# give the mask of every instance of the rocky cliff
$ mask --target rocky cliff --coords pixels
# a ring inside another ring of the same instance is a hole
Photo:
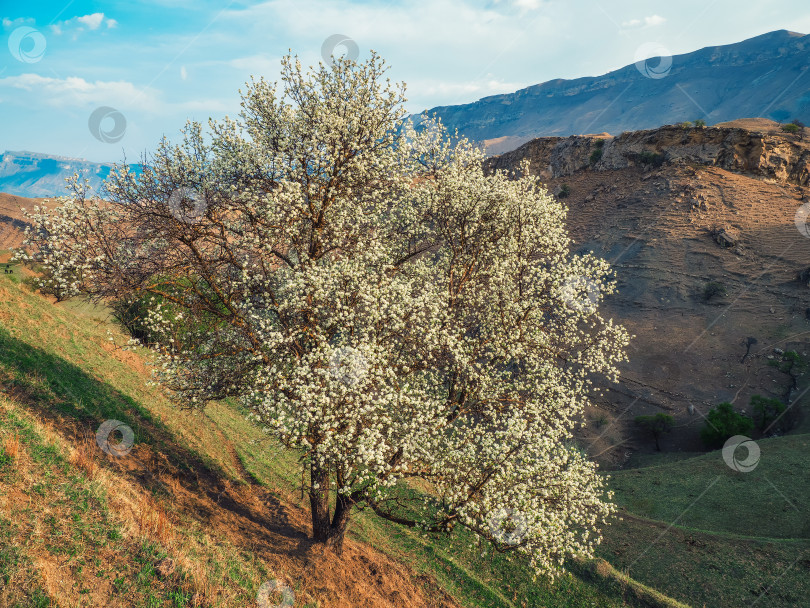
[[[496,169],[513,169],[523,158],[529,161],[532,172],[548,179],[564,177],[586,169],[597,171],[611,171],[633,167],[645,168],[666,163],[673,165],[686,165],[693,164],[718,167],[734,172],[805,186],[810,182],[810,144],[802,137],[777,134],[778,124],[764,120],[760,121],[761,131],[731,126],[701,127],[666,126],[657,129],[628,132],[615,137],[605,136],[570,136],[566,138],[539,138],[525,144],[516,150],[488,159],[488,167]]]

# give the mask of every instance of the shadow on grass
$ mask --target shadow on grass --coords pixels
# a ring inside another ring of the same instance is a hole
[[[90,376],[81,368],[62,358],[12,336],[6,328],[0,325],[0,385],[16,400],[23,403],[51,422],[72,441],[80,441],[93,436],[102,422],[111,419],[120,420],[132,428],[137,446],[149,446],[149,450],[134,450],[125,458],[115,461],[132,479],[153,494],[162,494],[177,499],[164,481],[167,473],[189,493],[200,497],[200,501],[186,500],[186,505],[201,521],[209,520],[216,510],[225,510],[259,528],[298,543],[298,550],[307,550],[310,538],[290,521],[286,508],[279,500],[259,486],[250,485],[251,498],[258,497],[261,508],[252,508],[246,504],[244,493],[235,487],[224,470],[210,459],[181,445],[169,429],[133,398]]]

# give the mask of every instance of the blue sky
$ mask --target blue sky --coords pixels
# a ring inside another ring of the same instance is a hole
[[[675,55],[710,45],[730,43],[781,28],[810,34],[810,9],[805,0],[764,0],[753,3],[724,0],[677,1],[627,0],[434,0],[427,2],[400,0],[321,1],[163,0],[96,2],[81,0],[40,1],[29,3],[0,2],[0,150],[26,150],[105,161],[137,160],[142,152],[152,150],[163,133],[175,139],[186,120],[238,114],[240,89],[251,74],[277,80],[280,59],[290,48],[308,65],[320,60],[323,40],[336,33],[354,40],[362,58],[373,48],[391,64],[390,78],[408,83],[408,111],[415,112],[439,105],[459,104],[552,79],[598,75],[634,62],[639,48],[665,48]],[[96,137],[87,123],[94,116]]]

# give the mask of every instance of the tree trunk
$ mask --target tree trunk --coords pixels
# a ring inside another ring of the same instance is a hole
[[[330,526],[329,505],[330,481],[328,468],[325,470],[313,463],[311,466],[311,485],[309,493],[310,497],[311,513],[314,539],[319,542],[326,542],[329,537]],[[313,487],[317,484],[318,488]]]
[[[313,531],[313,537],[315,541],[321,543],[338,554],[342,552],[344,536],[349,522],[352,504],[349,498],[337,494],[334,514],[330,516],[329,506],[330,486],[330,478],[328,469],[325,470],[313,464],[311,468],[311,480],[313,485],[317,483],[318,488],[310,488],[310,500]]]
[[[338,555],[342,553],[344,536],[349,522],[352,504],[347,497],[338,494],[336,498],[336,503],[334,515],[330,527],[330,537],[327,541],[327,545]]]

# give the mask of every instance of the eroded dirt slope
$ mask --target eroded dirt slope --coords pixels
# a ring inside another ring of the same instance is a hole
[[[592,251],[613,263],[620,291],[606,302],[606,311],[636,335],[621,382],[591,413],[583,437],[591,454],[610,466],[625,466],[635,453],[654,450],[654,443],[635,428],[634,416],[664,411],[676,417],[676,429],[661,440],[664,451],[700,451],[699,430],[710,407],[727,400],[750,415],[749,396],[759,394],[792,403],[796,428],[802,426],[803,382],[797,367],[790,373],[780,351],[810,352],[810,287],[798,277],[810,264],[810,240],[795,225],[796,212],[807,200],[807,144],[795,137],[780,134],[769,121],[755,121],[713,129],[683,129],[679,126],[626,134],[605,141],[601,158],[592,162],[594,137],[538,139],[511,153],[490,160],[490,166],[511,170],[527,157],[533,173],[542,175],[552,193],[568,192],[569,227],[577,252]]]

